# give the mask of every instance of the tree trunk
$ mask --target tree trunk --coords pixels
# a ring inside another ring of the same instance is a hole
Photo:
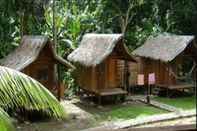
[[[55,6],[56,6],[55,0],[53,0],[53,6],[52,4],[53,14],[53,41],[55,50],[57,51],[57,37],[56,24],[55,20],[56,18],[56,10]]]
[[[29,14],[25,11],[21,14],[20,19],[21,23],[21,27],[20,31],[21,33],[21,37],[25,35],[28,35],[29,31],[28,28],[28,24]]]

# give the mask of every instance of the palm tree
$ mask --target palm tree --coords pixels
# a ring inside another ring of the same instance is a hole
[[[45,113],[51,117],[60,118],[61,118],[65,117],[65,113],[63,108],[58,101],[45,87],[35,80],[28,76],[22,73],[9,68],[0,66],[0,129],[3,131],[10,131],[14,128],[13,127],[9,119],[9,117],[5,111],[8,109],[24,108],[27,110],[37,111],[41,111]]]

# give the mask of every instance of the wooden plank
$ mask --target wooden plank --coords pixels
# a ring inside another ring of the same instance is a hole
[[[195,85],[191,84],[178,84],[174,85],[160,84],[155,85],[160,88],[164,88],[173,89],[183,89],[195,87]]]
[[[117,95],[125,94],[128,93],[120,88],[112,88],[110,89],[106,89],[98,90],[97,94],[101,96],[104,96]]]
[[[172,89],[183,89],[195,87],[195,85],[191,84],[185,84],[181,85],[171,85],[167,88]]]

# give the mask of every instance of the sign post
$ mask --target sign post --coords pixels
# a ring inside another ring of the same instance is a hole
[[[147,103],[150,103],[151,87],[151,85],[154,85],[155,83],[155,73],[150,73],[148,76],[148,83],[147,96]]]

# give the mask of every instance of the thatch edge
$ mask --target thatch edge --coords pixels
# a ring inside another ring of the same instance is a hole
[[[42,45],[39,52],[34,56],[31,58],[33,59],[31,59],[24,64],[23,65],[20,69],[14,69],[20,71],[24,69],[26,67],[32,63],[37,59],[39,55],[41,50],[43,50],[43,49],[48,41],[48,39],[45,35],[44,37],[44,44],[42,44]],[[26,35],[22,37],[21,43],[23,43],[23,39],[24,41],[26,37],[31,37],[27,35]],[[19,46],[20,46],[20,45],[19,44]],[[18,48],[18,47],[17,46],[17,48]],[[14,49],[14,51],[15,51],[15,50]]]
[[[46,45],[48,41],[49,43],[49,47],[51,48],[53,56],[54,59],[61,64],[62,64],[70,68],[75,69],[75,66],[73,65],[69,62],[65,60],[57,54],[54,48],[53,43],[47,36],[37,36],[36,37],[43,37],[41,38],[45,39],[43,41],[43,43],[39,49],[39,50],[35,55],[30,58],[32,59],[30,59],[24,63],[24,64],[20,67],[14,69],[19,71],[23,70],[26,67],[32,63],[39,57],[40,53]],[[15,52],[16,52],[16,50],[18,47],[19,49],[21,45],[22,47],[21,42],[22,44],[24,40],[29,38],[30,37],[35,37],[36,36],[34,36],[28,35],[26,35],[22,37],[20,44],[15,50],[6,56],[2,59],[0,60],[0,64],[3,63],[4,59],[10,55],[11,54]]]
[[[156,58],[147,56],[141,55],[137,53],[136,52],[137,49],[140,48],[142,48],[140,47],[144,45],[142,45],[134,50],[132,53],[132,55],[136,56],[137,57],[141,57],[150,59],[154,60],[158,60],[163,62],[166,63],[170,62],[176,58],[180,53],[184,51],[187,47],[195,38],[195,36],[194,35],[190,35],[192,38],[187,42],[187,46],[183,49],[179,51],[177,51],[176,55],[177,53],[177,55],[168,60],[162,60],[158,58],[159,59]],[[150,37],[145,41],[152,39],[154,37]]]
[[[67,59],[70,61],[72,61],[72,62],[80,64],[84,66],[89,67],[93,66],[94,67],[101,63],[103,61],[108,57],[106,56],[109,56],[118,42],[122,39],[123,39],[123,35],[122,34],[118,34],[120,35],[118,39],[112,43],[112,47],[109,49],[111,50],[108,50],[105,54],[104,53],[102,57],[104,58],[100,61],[98,61],[94,64],[90,65],[86,63],[82,62],[79,62],[73,59],[71,55],[72,55],[72,53],[68,55]],[[95,34],[88,33],[83,36],[85,37],[87,35],[93,35]]]
[[[68,60],[73,62],[74,63],[84,66],[89,67],[93,66],[94,67],[101,63],[103,61],[112,53],[114,49],[117,45],[117,44],[121,42],[123,45],[123,47],[127,55],[131,57],[131,59],[135,62],[137,62],[137,60],[130,54],[128,49],[124,43],[123,42],[123,36],[124,38],[123,34],[97,34],[87,33],[89,34],[85,34],[83,37],[82,42],[84,38],[87,37],[91,37],[91,35],[117,35],[116,37],[117,37],[110,45],[107,50],[107,51],[102,54],[103,55],[98,56],[102,58],[103,59],[100,59],[91,63],[89,62],[84,61],[80,61],[76,58],[74,57],[76,57],[75,54],[76,51],[80,50],[80,46],[74,50],[71,54],[69,54],[67,58]]]

